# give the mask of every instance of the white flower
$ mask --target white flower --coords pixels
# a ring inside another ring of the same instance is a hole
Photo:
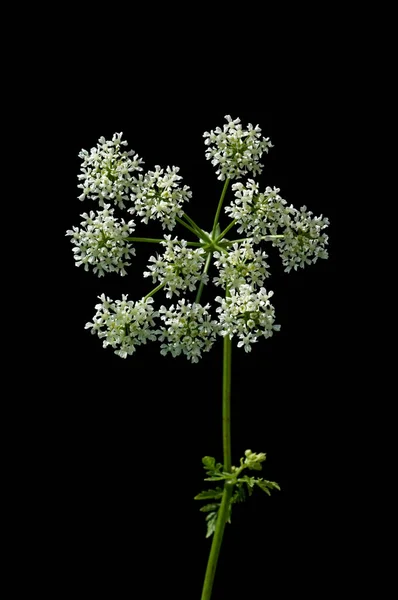
[[[127,141],[121,139],[123,133],[115,133],[111,141],[106,141],[104,137],[100,138],[96,147],[91,148],[90,152],[83,150],[78,154],[83,160],[81,167],[82,174],[78,175],[78,179],[82,182],[77,186],[83,190],[78,199],[83,200],[87,197],[99,201],[99,206],[104,206],[104,202],[112,202],[121,208],[125,207],[124,201],[129,200],[129,194],[133,184],[132,172],[142,171],[143,160],[132,151],[122,151],[122,146],[127,146]]]
[[[233,184],[232,188],[235,193],[235,197],[231,204],[225,208],[226,213],[237,221],[239,233],[246,232],[255,243],[259,243],[263,236],[283,235],[283,238],[271,240],[274,247],[278,247],[286,272],[315,262],[319,258],[329,258],[326,246],[328,242],[328,236],[321,231],[329,225],[329,219],[321,217],[312,217],[313,213],[304,206],[299,210],[290,205],[279,195],[279,189],[267,187],[264,193],[260,193],[257,184],[250,178],[244,186],[241,182]]]
[[[244,186],[241,182],[233,184],[232,188],[235,193],[235,197],[229,206],[225,206],[225,211],[232,219],[236,219],[239,226],[238,233],[246,232],[253,239],[255,243],[259,243],[262,236],[273,235],[277,234],[279,227],[283,227],[287,225],[289,221],[289,215],[295,211],[292,206],[288,207],[286,201],[279,194],[279,188],[273,188],[267,187],[264,193],[260,193],[258,185],[250,178]]]
[[[264,283],[264,279],[270,275],[267,269],[269,266],[266,261],[267,255],[264,251],[259,250],[255,252],[253,247],[253,243],[248,239],[241,243],[234,243],[232,247],[226,252],[214,252],[215,264],[218,268],[219,272],[219,277],[214,277],[213,282],[218,286],[226,287],[230,289],[237,288],[246,283],[251,284],[254,290],[256,285],[261,287]]]
[[[329,220],[321,215],[318,217],[312,217],[313,213],[306,210],[306,206],[302,206],[300,211],[294,209],[293,217],[290,217],[283,232],[284,238],[273,241],[273,245],[278,247],[281,258],[286,272],[290,272],[293,267],[296,271],[299,266],[303,267],[307,264],[315,263],[318,258],[324,259],[328,259],[328,253],[326,247],[328,240],[328,236],[321,231],[329,225]]]
[[[251,171],[253,174],[262,172],[262,166],[259,162],[264,152],[268,152],[268,148],[273,147],[268,138],[261,138],[261,130],[259,126],[254,127],[250,123],[246,130],[242,129],[240,118],[234,120],[228,115],[224,117],[227,121],[222,130],[220,127],[203,134],[207,146],[206,155],[207,160],[211,160],[213,166],[217,166],[217,171],[218,179],[223,181],[227,178],[232,179],[239,179]]]
[[[179,183],[182,177],[178,175],[179,167],[169,167],[165,170],[156,164],[155,171],[149,171],[135,179],[132,197],[134,201],[134,207],[130,208],[129,212],[136,213],[140,216],[143,223],[148,224],[148,220],[159,220],[162,224],[162,228],[172,230],[176,224],[176,217],[181,217],[184,213],[182,205],[191,198],[192,193],[187,185],[181,187]]]
[[[152,297],[134,302],[127,299],[128,295],[122,295],[122,300],[117,300],[114,302],[103,294],[98,298],[102,301],[94,307],[97,311],[93,318],[93,322],[89,322],[84,326],[87,329],[91,328],[91,334],[97,333],[99,338],[104,340],[103,347],[111,346],[115,350],[115,354],[123,358],[133,354],[137,345],[146,344],[146,340],[155,341],[156,338],[155,332],[150,330],[155,324],[153,319],[159,315],[152,307],[153,299]]]
[[[126,239],[134,230],[135,226],[132,220],[126,223],[123,219],[117,220],[113,215],[115,209],[110,209],[110,205],[105,204],[102,211],[81,214],[84,220],[80,224],[80,228],[74,227],[65,234],[71,236],[71,242],[77,247],[73,248],[74,257],[76,266],[84,265],[86,272],[91,268],[100,278],[106,272],[118,272],[123,276],[127,274],[125,267],[130,265],[129,258],[135,255],[135,250]]]
[[[144,272],[144,277],[152,276],[152,282],[166,283],[166,297],[171,298],[173,294],[179,296],[181,290],[195,291],[197,283],[203,281],[204,285],[208,282],[208,278],[207,274],[203,274],[203,268],[206,255],[205,251],[201,248],[197,248],[193,249],[187,246],[187,242],[176,237],[172,241],[170,235],[164,235],[165,240],[160,243],[166,247],[164,254],[162,255],[151,256],[148,261],[153,264],[147,266],[149,270]]]
[[[208,352],[211,348],[216,338],[217,330],[218,326],[216,321],[211,319],[209,312],[210,305],[201,306],[200,304],[196,303],[191,304],[182,299],[176,305],[172,305],[168,308],[162,305],[159,311],[160,317],[164,324],[157,333],[160,334],[159,340],[166,343],[161,343],[161,354],[166,355],[169,351],[174,358],[182,353],[194,363],[198,362],[202,355],[202,352]]]
[[[262,287],[256,294],[250,285],[245,284],[236,289],[231,289],[230,296],[223,298],[219,296],[214,299],[222,305],[215,310],[219,313],[220,331],[221,336],[229,335],[230,337],[237,336],[239,340],[238,347],[244,347],[246,352],[251,351],[251,345],[257,341],[258,337],[262,336],[268,338],[272,336],[274,331],[279,331],[280,325],[274,325],[275,317],[274,308],[270,303],[269,298],[273,295],[272,291],[268,292]]]

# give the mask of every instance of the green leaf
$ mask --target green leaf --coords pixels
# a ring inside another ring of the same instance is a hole
[[[262,466],[261,464],[257,462],[253,462],[248,464],[248,468],[251,470],[258,470],[258,471],[262,470]]]
[[[216,475],[206,478],[204,478],[204,481],[219,481],[228,479],[232,478],[230,474],[218,474],[220,475]]]
[[[244,488],[243,485],[237,484],[236,489],[231,499],[231,504],[238,503],[245,501],[246,497],[246,493]]]
[[[206,519],[207,523],[207,529],[206,538],[210,537],[213,533],[214,533],[217,519],[217,516],[218,512],[212,512],[207,515]]]
[[[217,499],[221,498],[223,494],[223,492],[222,488],[218,487],[214,488],[216,489],[212,489],[204,491],[198,494],[194,499],[196,500],[200,500]]]
[[[216,475],[221,474],[220,472],[223,466],[221,463],[216,463],[215,458],[206,456],[202,460],[204,467],[206,471],[206,474],[211,475]]]
[[[281,489],[279,485],[275,482],[273,482],[261,479],[254,480],[258,487],[259,487],[265,492],[269,495],[270,495],[270,490],[275,489],[280,490]]]
[[[220,504],[208,504],[200,508],[200,511],[203,512],[218,511],[220,506]]]
[[[203,463],[206,469],[213,470],[215,469],[215,466],[216,462],[214,457],[205,456],[202,460]]]
[[[245,476],[241,478],[237,481],[244,483],[246,483],[249,495],[250,496],[252,495],[254,486],[256,482],[256,479],[253,477]]]

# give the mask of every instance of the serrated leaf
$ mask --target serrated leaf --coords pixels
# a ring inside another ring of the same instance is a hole
[[[231,502],[232,504],[237,503],[243,502],[246,498],[246,494],[245,490],[243,486],[238,484],[236,487],[236,492],[235,490],[233,497],[232,495]]]
[[[207,529],[206,538],[210,537],[213,533],[214,533],[217,519],[217,512],[213,512],[208,514],[206,518],[207,524]]]
[[[212,470],[215,468],[215,464],[216,462],[214,457],[205,456],[202,460],[203,465],[208,469]]]
[[[254,482],[259,486],[259,487],[269,495],[270,495],[270,490],[275,489],[276,489],[280,491],[280,486],[275,482],[268,481],[266,480],[259,479]]]
[[[214,488],[216,489],[212,489],[204,491],[198,494],[194,499],[196,500],[200,500],[217,499],[221,498],[223,494],[223,492],[222,488],[218,487]]]
[[[250,496],[252,495],[254,486],[256,481],[255,478],[246,476],[243,478],[242,478],[246,484],[249,495]]]
[[[217,511],[219,508],[220,504],[208,504],[200,508],[200,511],[203,512]]]
[[[257,480],[253,477],[245,476],[237,480],[240,482],[244,482],[246,483],[248,487],[253,488]]]
[[[225,474],[227,475],[221,474],[220,475],[216,475],[206,478],[204,478],[204,481],[218,481],[228,479],[231,477],[230,474]]]
[[[222,471],[223,465],[220,463],[216,463],[215,458],[206,456],[202,460],[207,475],[217,475],[221,474],[221,469]]]

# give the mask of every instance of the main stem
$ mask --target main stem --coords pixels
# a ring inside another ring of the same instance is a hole
[[[201,600],[210,600],[220,551],[222,543],[225,526],[229,516],[229,508],[233,487],[230,483],[226,483],[224,489],[213,538],[208,562],[205,577]],[[223,391],[222,414],[223,436],[223,449],[224,471],[231,472],[231,441],[230,418],[231,378],[231,367],[232,349],[230,336],[224,336],[223,355]]]
[[[231,472],[231,429],[230,425],[231,417],[230,403],[231,395],[231,372],[232,346],[231,339],[227,334],[224,338],[223,349],[223,391],[222,414],[223,436],[223,449],[224,471],[227,472]]]

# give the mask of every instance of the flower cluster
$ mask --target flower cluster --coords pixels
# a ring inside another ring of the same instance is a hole
[[[263,236],[273,235],[277,234],[279,227],[283,227],[288,225],[290,216],[295,210],[292,206],[288,207],[286,201],[279,194],[279,188],[273,188],[267,187],[264,193],[260,193],[258,184],[250,178],[244,186],[241,182],[233,184],[232,188],[235,193],[234,199],[229,206],[225,206],[225,211],[232,219],[236,219],[238,226],[238,233],[248,233],[255,243],[259,243]]]
[[[266,453],[254,453],[249,449],[245,451],[245,460],[241,459],[242,464],[246,465],[250,470],[262,470],[261,463],[266,460]]]
[[[132,172],[142,171],[141,165],[144,161],[132,151],[122,151],[122,146],[126,146],[127,142],[121,139],[123,133],[115,133],[110,141],[106,141],[104,137],[100,138],[96,147],[91,148],[90,152],[83,150],[78,154],[83,160],[81,167],[82,174],[78,175],[78,179],[82,182],[77,186],[83,190],[78,199],[83,200],[87,197],[99,201],[99,207],[110,201],[121,208],[125,208],[124,202],[130,199],[129,194],[133,185]]]
[[[228,114],[225,118],[227,122],[222,129],[219,127],[203,134],[205,138],[205,143],[208,147],[206,154],[206,158],[211,161],[212,165],[218,167],[216,172],[219,180],[223,181],[227,178],[232,179],[239,179],[251,171],[253,174],[262,172],[262,166],[259,162],[264,152],[268,152],[269,148],[273,147],[269,138],[261,138],[261,130],[259,126],[254,127],[250,123],[245,131],[242,127],[241,122],[239,118],[233,120]]]
[[[159,340],[164,343],[161,344],[161,354],[166,355],[169,351],[174,358],[182,353],[195,364],[202,357],[202,352],[208,352],[211,348],[216,338],[218,327],[217,321],[211,319],[209,311],[210,304],[203,306],[197,303],[186,303],[185,299],[180,299],[176,305],[172,305],[168,308],[162,305],[159,311],[160,317],[164,324],[157,333],[160,334]]]
[[[114,302],[103,294],[98,298],[102,301],[95,306],[97,312],[93,318],[93,322],[88,322],[85,326],[86,329],[91,329],[91,334],[98,334],[98,338],[103,339],[103,348],[110,346],[115,349],[115,354],[124,359],[135,352],[135,347],[146,343],[147,340],[156,341],[156,335],[151,329],[155,324],[153,320],[157,315],[152,306],[153,298],[142,299],[136,302],[129,301],[127,295],[123,295],[121,300],[117,300]]]
[[[213,282],[218,286],[228,287],[230,289],[235,289],[244,284],[250,284],[254,287],[263,285],[264,279],[270,275],[267,269],[269,266],[266,261],[267,255],[263,250],[254,251],[253,244],[249,239],[241,243],[234,243],[228,252],[214,252],[215,264],[218,268],[219,272],[219,276],[213,278]]]
[[[221,327],[220,331],[221,335],[237,336],[239,340],[238,347],[244,347],[246,352],[251,351],[251,344],[257,342],[258,337],[262,336],[268,338],[272,336],[274,331],[279,331],[280,325],[274,325],[275,318],[274,309],[270,303],[269,299],[273,294],[272,290],[268,292],[262,287],[256,294],[250,285],[245,284],[236,289],[232,289],[229,296],[225,298],[219,296],[214,299],[222,305],[215,310],[219,313],[219,319]]]
[[[115,209],[110,209],[110,205],[105,204],[102,211],[81,214],[84,220],[80,224],[80,228],[76,227],[67,231],[66,235],[71,236],[71,241],[75,246],[73,250],[76,267],[83,265],[87,272],[91,266],[94,272],[100,277],[106,272],[116,272],[123,276],[127,274],[125,267],[130,265],[129,258],[135,254],[135,250],[126,239],[134,230],[136,224],[131,220],[126,223],[123,219],[117,220],[113,215]]]
[[[321,217],[312,217],[313,213],[304,206],[299,210],[290,205],[279,195],[279,189],[267,187],[264,193],[260,193],[258,186],[253,180],[249,179],[246,186],[239,182],[232,186],[235,193],[234,201],[224,209],[230,217],[237,220],[239,234],[245,232],[258,244],[265,236],[281,236],[272,239],[273,246],[278,247],[286,272],[316,262],[318,258],[329,258],[326,246],[328,242],[328,236],[321,231],[329,225],[329,219]]]
[[[166,298],[172,298],[173,294],[180,296],[180,290],[186,290],[195,291],[197,283],[201,281],[205,284],[208,282],[208,275],[202,273],[206,254],[202,248],[190,249],[185,240],[178,240],[176,236],[172,241],[170,235],[165,235],[165,240],[160,243],[166,248],[163,255],[150,256],[149,262],[153,264],[147,266],[149,270],[144,272],[144,277],[152,276],[153,283],[157,282],[165,284],[166,294]]]
[[[194,363],[211,348],[218,335],[236,337],[238,346],[249,352],[260,337],[269,337],[281,327],[275,324],[274,307],[269,303],[273,293],[262,286],[269,275],[266,252],[255,247],[265,239],[278,249],[286,272],[328,257],[327,248],[328,237],[324,231],[329,224],[329,219],[315,216],[304,205],[299,211],[279,196],[280,189],[268,187],[262,193],[254,179],[232,183],[233,198],[224,211],[232,221],[221,235],[219,223],[215,223],[215,235],[207,235],[186,215],[190,230],[199,232],[199,241],[191,242],[164,234],[164,240],[130,237],[135,228],[135,221],[115,218],[114,211],[123,208],[146,224],[153,220],[159,221],[163,229],[172,231],[178,220],[183,226],[184,206],[192,196],[190,188],[183,184],[178,167],[156,168],[143,173],[143,160],[132,151],[126,150],[127,142],[122,139],[122,133],[115,133],[111,141],[100,138],[96,147],[78,154],[82,161],[79,187],[82,192],[79,198],[97,200],[102,210],[82,214],[83,222],[65,233],[71,237],[75,264],[102,276],[112,271],[124,275],[135,250],[130,243],[148,241],[163,245],[163,252],[150,257],[145,276],[158,286],[138,302],[129,301],[127,295],[114,302],[103,294],[92,323],[85,324],[121,357],[133,354],[135,347],[149,340],[161,340],[161,354],[184,355]],[[215,166],[218,180],[241,179],[244,175],[262,173],[261,157],[272,145],[268,138],[262,137],[260,127],[249,124],[245,130],[239,120],[227,115],[224,125],[204,134],[207,158]],[[217,271],[212,281],[216,286],[226,289],[226,297],[216,297],[218,320],[212,320],[209,303],[203,306],[199,303],[204,284],[209,282],[208,270],[212,256]],[[162,306],[158,312],[154,311],[152,295],[163,287],[167,298],[195,291],[199,283],[199,290],[193,305],[183,298],[168,308]],[[234,225],[247,239],[228,242],[225,236]],[[161,318],[162,326],[155,325],[156,316]],[[255,455],[247,454],[246,461],[253,460]],[[225,185],[221,203],[227,190]]]
[[[182,207],[183,203],[189,201],[192,195],[189,186],[184,185],[182,188],[179,183],[182,177],[178,175],[179,167],[169,167],[165,170],[156,164],[155,171],[150,171],[136,178],[131,198],[134,200],[134,207],[129,208],[129,212],[136,213],[140,216],[143,223],[148,224],[149,220],[157,220],[161,222],[162,228],[172,230],[176,224],[176,217],[181,217],[184,213]]]
[[[323,216],[313,217],[313,213],[304,206],[299,211],[295,209],[293,218],[290,219],[287,226],[284,231],[284,238],[273,240],[273,245],[278,247],[281,258],[286,272],[290,272],[292,268],[304,267],[307,264],[315,263],[318,258],[324,259],[328,259],[328,252],[326,248],[328,241],[328,236],[321,231],[329,225],[329,220]]]

